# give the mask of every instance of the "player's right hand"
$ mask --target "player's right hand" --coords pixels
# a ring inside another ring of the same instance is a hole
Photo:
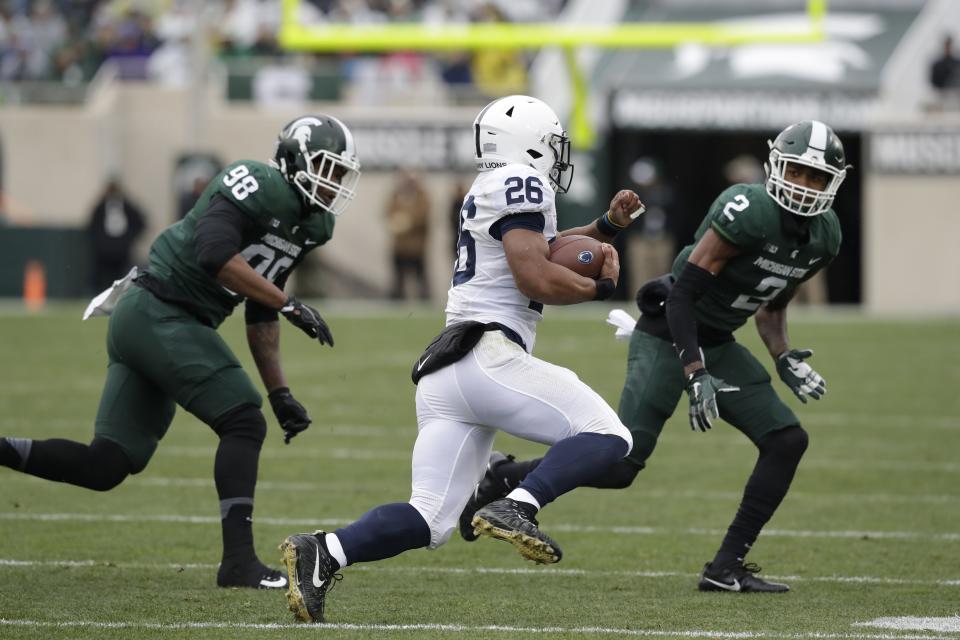
[[[318,311],[293,297],[289,297],[283,307],[279,310],[287,320],[302,330],[309,336],[318,340],[322,344],[329,344],[332,348],[334,341],[330,329],[320,315]]]
[[[618,252],[610,243],[604,243],[600,245],[604,256],[604,261],[599,274],[597,280],[608,278],[617,284],[620,271],[620,266]]]
[[[709,374],[706,369],[698,369],[687,378],[686,390],[690,401],[689,418],[692,431],[698,429],[704,432],[712,427],[712,421],[719,418],[717,399],[717,393],[739,391],[740,388],[728,384],[724,381]]]

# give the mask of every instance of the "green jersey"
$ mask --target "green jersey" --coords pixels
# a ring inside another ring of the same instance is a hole
[[[832,261],[838,253],[841,241],[841,231],[836,213],[831,209],[813,217],[802,217],[783,210],[761,184],[739,184],[726,189],[714,202],[695,235],[695,241],[680,252],[673,265],[673,274],[678,277],[697,242],[709,228],[740,249],[741,253],[728,261],[716,278],[716,282],[696,303],[695,312],[698,323],[731,332],[739,328],[765,303],[776,300],[789,300],[798,286]]]
[[[216,194],[223,197],[249,217],[253,224],[241,240],[240,254],[252,268],[272,282],[283,284],[289,272],[299,264],[310,250],[327,242],[333,234],[334,215],[306,208],[298,194],[277,170],[262,162],[243,160],[230,164],[212,180],[184,219],[168,228],[155,240],[151,248],[147,270],[150,278],[158,283],[162,298],[185,307],[206,324],[216,328],[243,299],[220,284],[199,266],[195,257],[194,234],[198,220],[205,214]]]

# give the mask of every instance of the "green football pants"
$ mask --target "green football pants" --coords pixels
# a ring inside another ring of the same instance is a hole
[[[165,302],[138,286],[133,286],[121,297],[111,317],[107,335],[108,369],[96,420],[95,435],[117,443],[130,459],[135,474],[144,469],[170,425],[177,403],[209,426],[231,410],[245,404],[262,405],[261,396],[229,347],[214,329],[203,324],[182,308]]]
[[[673,413],[684,392],[685,382],[681,364],[671,343],[642,331],[635,329],[630,343],[625,383],[620,399],[619,416],[632,433],[635,445],[627,459],[642,468],[653,451],[664,424]],[[756,443],[767,434],[800,423],[795,414],[775,393],[768,372],[747,349],[734,341],[717,346],[703,348],[706,366],[710,373],[732,385],[740,387],[740,391],[718,394],[718,407],[721,418],[735,427]]]

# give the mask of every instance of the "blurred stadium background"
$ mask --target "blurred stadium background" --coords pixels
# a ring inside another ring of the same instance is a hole
[[[90,244],[83,230],[108,180],[116,177],[147,218],[133,254],[141,262],[152,238],[178,216],[192,189],[221,164],[242,157],[266,159],[281,125],[302,112],[325,111],[342,118],[356,133],[364,169],[359,198],[338,224],[336,236],[293,283],[300,295],[375,298],[389,294],[392,267],[385,211],[398,169],[418,171],[429,196],[428,274],[431,297],[442,301],[450,270],[454,202],[473,174],[469,124],[482,104],[499,95],[527,92],[553,104],[578,141],[574,191],[560,200],[562,225],[574,225],[598,215],[618,187],[635,188],[650,207],[643,223],[619,241],[627,269],[620,295],[628,299],[645,278],[664,271],[678,248],[686,244],[714,196],[729,182],[760,180],[767,140],[789,122],[819,117],[839,131],[854,169],[835,202],[845,231],[843,251],[826,276],[807,288],[807,302],[860,305],[868,311],[960,311],[960,270],[953,256],[954,238],[960,234],[960,89],[931,85],[931,66],[943,51],[945,36],[960,33],[960,5],[952,0],[603,0],[242,0],[215,2],[160,0],[5,0],[0,17],[0,297],[21,297],[28,265],[42,265],[47,297],[80,298],[92,293]],[[521,44],[563,37],[605,29],[648,26],[653,30],[611,46],[507,48],[497,36],[478,46],[464,29],[510,26]],[[753,37],[738,45],[709,44],[697,30],[668,31],[668,25],[752,29]],[[395,49],[403,28],[413,27],[415,48]],[[448,42],[432,45],[424,33]]]

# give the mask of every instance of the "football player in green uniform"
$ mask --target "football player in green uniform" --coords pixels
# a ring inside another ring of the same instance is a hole
[[[745,555],[784,498],[809,439],[795,413],[776,395],[765,367],[732,335],[753,315],[760,336],[772,358],[779,377],[802,402],[824,396],[825,380],[806,363],[813,351],[792,349],[787,338],[786,307],[799,285],[835,259],[841,243],[840,225],[831,205],[847,169],[842,143],[830,128],[820,121],[804,121],[785,128],[771,144],[766,184],[735,184],[719,195],[695,235],[695,242],[679,253],[671,274],[647,283],[636,296],[643,315],[631,337],[626,377],[618,413],[633,435],[634,450],[591,487],[628,488],[652,452],[662,428],[686,390],[691,428],[706,431],[719,416],[745,434],[759,448],[759,457],[745,488],[740,507],[714,559],[705,565],[698,586],[703,591],[784,592],[790,587],[759,578],[757,565],[744,563]],[[539,460],[517,461],[494,452],[486,474],[460,518],[460,534],[467,540],[477,539],[470,521],[477,508],[501,495],[539,464]]]
[[[270,163],[242,159],[229,165],[210,182],[187,217],[163,231],[152,245],[146,270],[116,283],[114,294],[127,285],[112,309],[107,336],[109,363],[91,444],[59,439],[0,438],[0,464],[35,476],[106,492],[145,468],[169,426],[177,404],[208,425],[219,438],[214,469],[222,522],[223,554],[217,578],[219,587],[286,588],[286,576],[262,564],[254,551],[252,528],[253,501],[260,450],[267,431],[260,394],[216,328],[244,299],[248,344],[287,443],[312,422],[305,408],[290,394],[279,358],[279,314],[320,343],[334,346],[331,331],[315,309],[282,292],[288,276],[310,251],[331,239],[335,219],[353,199],[360,168],[351,131],[340,121],[327,115],[298,117],[281,131]]]

